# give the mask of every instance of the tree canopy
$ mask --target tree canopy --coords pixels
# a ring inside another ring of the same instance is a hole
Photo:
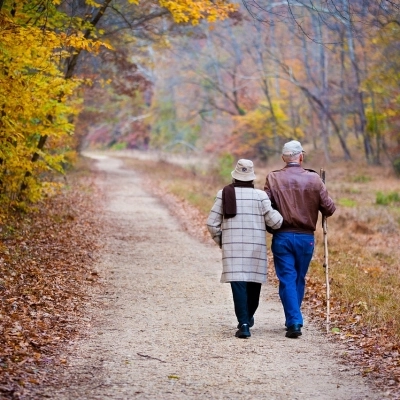
[[[57,185],[53,172],[61,173],[74,159],[77,150],[88,144],[146,149],[150,147],[171,149],[175,143],[182,143],[189,148],[267,159],[289,138],[302,139],[311,146],[322,148],[329,162],[333,143],[337,143],[345,160],[352,160],[355,151],[363,153],[366,162],[378,164],[387,159],[399,169],[399,51],[400,7],[394,2],[336,0],[332,2],[246,0],[242,6],[224,1],[196,0],[153,1],[123,0],[86,0],[20,1],[2,0],[0,4],[0,99],[0,198],[5,210],[26,205]]]
[[[110,0],[96,1],[92,0],[14,1],[2,0],[0,5],[0,199],[3,214],[9,208],[24,207],[29,202],[37,200],[48,190],[57,185],[50,171],[61,173],[74,158],[78,140],[73,137],[75,117],[82,109],[82,89],[98,78],[98,82],[106,82],[105,78],[95,72],[91,63],[85,72],[85,63],[90,55],[97,57],[100,51],[105,62],[115,67],[113,78],[118,75],[119,69],[129,76],[133,70],[131,90],[143,89],[147,80],[135,72],[137,66],[129,61],[128,52],[118,42],[145,40],[153,42],[165,40],[162,24],[189,23],[196,25],[203,19],[214,21],[225,18],[235,9],[233,5],[220,0],[183,1],[179,0],[157,2],[130,0],[122,1]],[[129,82],[123,84],[116,79],[114,84],[123,93],[129,90]]]

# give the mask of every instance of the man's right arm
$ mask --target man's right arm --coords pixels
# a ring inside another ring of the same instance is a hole
[[[328,192],[324,183],[321,180],[320,195],[320,201],[319,210],[324,216],[328,217],[332,216],[336,209],[336,207],[331,197],[329,197]]]

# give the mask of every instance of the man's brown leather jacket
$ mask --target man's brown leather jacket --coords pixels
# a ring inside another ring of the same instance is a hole
[[[315,171],[303,169],[299,164],[288,164],[283,169],[271,172],[267,176],[264,188],[271,201],[273,208],[277,209],[283,217],[283,223],[280,229],[274,231],[274,233],[283,232],[291,232],[313,234],[315,230],[318,219],[318,211],[328,217],[332,215],[336,208],[333,201],[328,195],[326,188],[319,175]]]

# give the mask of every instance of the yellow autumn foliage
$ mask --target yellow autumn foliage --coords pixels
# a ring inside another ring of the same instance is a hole
[[[82,82],[64,71],[66,63],[82,51],[97,53],[101,46],[111,47],[96,38],[103,33],[95,27],[87,16],[69,16],[63,12],[66,6],[61,0],[37,1],[21,0],[17,2],[6,0],[0,3],[0,206],[0,223],[7,210],[40,199],[44,189],[51,186],[52,175],[48,172],[55,171],[62,173],[66,158],[74,159],[72,136],[74,132],[73,119],[81,107],[77,89]],[[196,24],[202,19],[214,20],[226,18],[236,7],[222,0],[160,0],[159,5],[167,9],[176,22],[189,22]],[[102,14],[111,2],[103,0],[85,0],[85,4]],[[132,4],[141,7],[141,0],[127,0],[127,4]],[[149,6],[143,2],[143,10]]]
[[[231,4],[225,1],[221,0],[212,1],[208,0],[159,0],[159,4],[163,7],[168,9],[177,23],[185,23],[190,22],[194,25],[198,24],[201,19],[206,19],[210,22],[213,22],[219,19],[227,18],[229,14],[233,12],[237,9],[237,5]]]
[[[27,24],[20,24],[18,20],[2,12],[0,23],[0,195],[1,213],[4,214],[10,208],[40,199],[43,185],[48,186],[46,173],[51,170],[62,172],[64,160],[64,151],[69,149],[73,132],[72,116],[79,111],[79,100],[73,95],[80,82],[76,79],[65,79],[61,67],[62,63],[69,54],[64,49],[68,47],[96,51],[100,44],[84,38],[79,34],[67,36],[51,30]],[[47,146],[40,146],[41,141],[45,141]]]
[[[289,121],[278,101],[272,103],[273,114],[267,102],[261,102],[257,108],[241,116],[234,117],[235,123],[235,128],[233,132],[231,149],[234,154],[249,158],[254,157],[265,160],[271,155],[274,148],[274,140],[278,138],[293,136],[293,129],[289,125]],[[299,138],[303,137],[303,133],[300,129],[296,129],[295,136]]]
[[[361,87],[365,94],[366,100],[366,106],[367,128],[370,135],[383,135],[394,140],[395,143],[399,143],[400,135],[399,131],[400,119],[400,55],[398,49],[398,44],[400,41],[400,28],[397,23],[389,23],[382,27],[377,37],[373,38],[370,45],[373,51],[371,51],[372,67],[368,70],[368,75]],[[400,147],[397,144],[397,154]]]

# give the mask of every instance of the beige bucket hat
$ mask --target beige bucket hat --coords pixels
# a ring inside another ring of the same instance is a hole
[[[237,163],[234,171],[231,172],[232,177],[237,180],[244,181],[251,181],[255,179],[256,177],[254,173],[254,166],[252,161],[250,160],[244,159],[240,159]]]

